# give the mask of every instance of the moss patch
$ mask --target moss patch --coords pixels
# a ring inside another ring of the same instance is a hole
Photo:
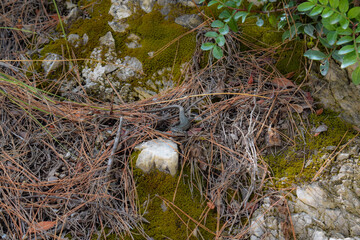
[[[192,194],[189,188],[189,183],[186,177],[181,178],[178,188],[176,189],[178,178],[155,170],[145,175],[140,169],[134,168],[134,178],[137,184],[137,190],[141,212],[145,211],[144,218],[150,222],[149,224],[145,223],[143,224],[145,232],[154,239],[189,239],[198,239],[192,235],[192,231],[196,228],[196,224],[187,216],[170,204],[173,209],[165,204],[161,197],[166,199],[171,202],[176,190],[176,197],[173,203],[175,205],[192,218],[204,225],[214,233],[216,228],[216,215],[215,210],[210,210],[205,218],[201,218],[208,208],[206,202],[202,202],[199,193],[195,191]],[[198,226],[198,235],[201,240],[200,233],[204,239],[211,239],[215,236]],[[134,234],[135,239],[143,239],[143,237]],[[185,172],[183,176],[187,176]]]
[[[149,57],[148,52],[155,52],[165,46],[179,36],[190,31],[175,23],[171,16],[169,20],[165,20],[163,15],[157,10],[153,10],[152,12],[142,15],[140,13],[134,15],[129,18],[130,29],[129,30],[139,36],[141,39],[142,48],[132,49],[124,49],[124,54],[137,57],[143,64],[144,72],[149,75],[160,69],[167,67],[172,67],[175,63],[175,72],[179,73],[180,64],[190,60],[195,49],[196,43],[195,34],[193,33],[187,35],[172,44],[159,54],[152,58]],[[122,46],[119,42],[118,46]]]
[[[313,134],[309,133],[305,134],[305,139],[296,138],[296,146],[291,147],[285,152],[279,155],[270,155],[266,156],[265,160],[269,165],[274,174],[275,180],[286,178],[284,181],[277,181],[277,187],[283,187],[293,183],[297,184],[311,180],[319,169],[326,159],[321,158],[325,154],[330,152],[325,149],[328,146],[337,146],[340,142],[340,145],[344,144],[354,137],[356,133],[355,133],[350,124],[345,123],[337,116],[338,114],[325,110],[321,115],[311,114],[309,117],[309,125],[315,127],[325,124],[328,128],[328,130],[315,137]],[[305,161],[307,164],[309,160],[313,160],[305,168]],[[347,133],[345,138],[342,140],[345,133]]]

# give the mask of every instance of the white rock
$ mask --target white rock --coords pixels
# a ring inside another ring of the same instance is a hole
[[[109,14],[113,16],[115,19],[116,20],[120,20],[126,18],[127,18],[132,15],[132,13],[130,9],[124,4],[119,4],[114,3],[111,7],[109,11]]]
[[[110,31],[108,32],[102,37],[100,37],[99,42],[100,40],[100,45],[102,45],[110,48],[113,49],[115,48],[115,41],[113,37],[111,32]]]
[[[337,156],[337,160],[340,161],[342,161],[347,159],[351,156],[350,155],[349,153],[341,153]]]
[[[46,77],[51,71],[52,71],[58,68],[62,63],[61,61],[58,61],[63,58],[60,55],[52,53],[51,53],[47,55],[45,59],[42,63],[42,66],[45,72]]]
[[[328,240],[328,237],[326,237],[324,232],[322,231],[315,231],[313,235],[313,238],[311,239],[316,240]]]
[[[168,172],[173,176],[175,176],[178,166],[178,159],[179,157],[177,144],[167,139],[159,138],[159,139],[148,141],[141,144],[134,148],[141,151],[136,162],[136,166],[146,173],[147,173],[155,166],[158,170]]]
[[[143,9],[146,13],[150,13],[151,12],[154,5],[155,4],[155,0],[140,0],[140,4],[142,11]]]

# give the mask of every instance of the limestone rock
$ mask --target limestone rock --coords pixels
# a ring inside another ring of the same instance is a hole
[[[154,5],[156,1],[157,0],[140,0],[140,5],[141,9],[145,11],[146,13],[150,13],[151,12]]]
[[[126,31],[126,30],[129,26],[130,25],[125,22],[125,19],[131,16],[132,12],[128,6],[128,1],[126,0],[111,0],[112,4],[108,13],[114,17],[113,21],[107,23],[109,24],[109,25],[114,31],[122,33]]]
[[[178,24],[184,27],[191,28],[195,28],[201,24],[202,22],[202,21],[201,17],[196,14],[187,14],[176,18],[175,21]]]
[[[341,69],[340,66],[333,61],[330,61],[330,65],[328,73],[325,77],[320,77],[320,74],[317,73],[318,69],[318,66],[314,68],[314,69],[310,75],[311,82],[313,85],[314,91],[313,95],[320,100],[324,107],[340,113],[340,117],[349,122],[358,126],[360,126],[360,104],[353,104],[359,102],[360,102],[360,85],[356,86],[352,83],[349,74],[351,74],[351,70],[347,69]]]
[[[291,216],[293,225],[297,239],[324,239],[328,240],[333,239],[347,239],[352,240],[359,239],[360,234],[360,168],[358,151],[352,151],[353,146],[349,146],[349,151],[355,152],[352,154],[345,152],[346,157],[337,159],[327,175],[322,176],[322,178],[312,183],[297,187],[296,192],[297,197],[289,195],[290,200],[287,201]],[[263,200],[262,204],[255,212],[251,220],[250,235],[250,239],[263,239],[267,240],[276,239],[283,239],[283,232],[281,229],[281,223],[288,222],[288,217],[277,210],[277,206],[271,207],[271,202],[268,197]],[[358,143],[358,139],[355,139],[355,147]]]
[[[102,45],[108,47],[112,49],[115,49],[115,41],[113,37],[111,32],[109,32],[111,31],[107,32],[105,36],[101,37],[100,36],[99,42],[100,40],[100,45]]]
[[[68,38],[68,42],[76,47],[78,47],[78,44],[77,43],[79,39],[80,38],[78,34],[70,34],[69,36],[68,34],[67,40]]]
[[[159,139],[148,141],[141,144],[134,148],[141,151],[136,162],[136,166],[146,173],[155,167],[159,170],[170,173],[173,176],[175,176],[178,166],[178,159],[179,157],[177,144],[167,139],[159,138]]]
[[[62,57],[60,55],[52,53],[48,54],[42,63],[42,66],[45,72],[46,77],[51,71],[55,70],[62,65],[62,62],[60,61],[58,61],[62,59]]]

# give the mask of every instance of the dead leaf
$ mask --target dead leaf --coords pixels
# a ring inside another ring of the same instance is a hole
[[[281,146],[281,138],[279,132],[275,129],[270,126],[269,127],[267,133],[266,139],[267,141],[267,146],[270,147],[277,146]]]
[[[54,221],[41,221],[43,222],[35,223],[30,227],[31,230],[29,231],[33,233],[37,232],[46,231],[52,228],[56,225],[56,222]]]
[[[298,113],[302,113],[304,108],[300,105],[296,104],[290,104],[291,107]]]
[[[285,78],[273,78],[271,82],[276,86],[279,88],[294,87],[296,87],[296,85],[291,81]]]
[[[314,102],[313,101],[313,99],[310,93],[311,92],[305,92],[305,96],[306,98],[309,102],[310,103]]]
[[[214,209],[215,207],[214,203],[210,201],[208,203],[207,201],[207,205],[210,209]]]
[[[291,73],[287,73],[285,76],[285,78],[290,79],[295,75],[295,72],[289,72]]]
[[[316,110],[316,115],[321,115],[323,112],[323,108]]]
[[[253,83],[254,81],[252,75],[250,75],[248,82],[249,85]]]

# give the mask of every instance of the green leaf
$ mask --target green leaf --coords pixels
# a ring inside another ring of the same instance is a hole
[[[218,46],[215,46],[213,49],[212,54],[213,52],[213,56],[217,59],[218,59],[222,58],[223,54],[223,50]]]
[[[225,27],[219,28],[219,32],[221,35],[225,35],[229,33],[229,27],[226,23],[224,26]]]
[[[319,38],[319,40],[324,47],[328,48],[332,48],[330,44],[328,42],[326,38]]]
[[[237,32],[239,31],[237,23],[234,19],[235,18],[231,18],[231,19],[228,23],[228,24],[230,28],[233,32]]]
[[[358,66],[353,72],[351,78],[352,76],[352,81],[355,85],[359,85],[360,83],[360,66]]]
[[[241,16],[242,18],[242,22],[243,24],[246,18],[246,16],[250,13],[241,11],[239,12],[238,12],[234,15],[234,19],[237,21]]]
[[[329,7],[325,7],[327,8],[324,8],[323,12],[321,16],[323,17],[321,18],[327,18],[331,16],[334,12],[334,10]]]
[[[241,5],[243,0],[237,0],[236,3],[237,8],[241,6],[239,5]]]
[[[356,31],[355,29],[355,33],[359,33],[360,31],[360,26],[357,26]]]
[[[227,1],[225,4],[225,6],[231,7],[232,8],[236,8],[236,3],[232,1]]]
[[[339,0],[330,0],[330,6],[335,9],[339,6]]]
[[[290,38],[290,32],[291,31],[287,30],[282,34],[282,39],[283,43],[285,40]]]
[[[327,5],[328,4],[328,0],[319,0],[319,2],[323,5]]]
[[[327,40],[330,45],[334,45],[335,41],[336,43],[337,37],[338,36],[336,31],[330,31],[327,35]]]
[[[332,24],[330,24],[330,19],[328,18],[322,18],[321,21],[323,25],[327,30],[332,31],[336,30],[336,27]]]
[[[217,0],[213,0],[208,3],[208,7],[209,7],[213,5],[218,3],[218,1]]]
[[[354,45],[347,45],[343,47],[339,50],[339,51],[338,53],[342,55],[355,51]]]
[[[199,3],[200,4],[201,4],[206,1],[204,0],[200,0]]]
[[[338,23],[342,17],[340,14],[336,13],[334,13],[330,18],[330,24],[333,24],[331,25]]]
[[[222,45],[223,47],[226,41],[224,36],[223,35],[219,35],[215,40],[218,46],[222,47]]]
[[[315,4],[310,2],[303,2],[305,3],[301,3],[298,7],[298,11],[306,11],[310,10],[315,7]]]
[[[312,17],[310,16],[315,16],[320,14],[323,10],[323,7],[319,6],[315,6],[317,7],[314,7],[308,15],[308,16]]]
[[[348,16],[350,19],[355,18],[360,14],[360,7],[355,7],[351,8],[348,12]]]
[[[264,23],[264,20],[260,18],[259,18],[256,23],[257,26],[262,27]]]
[[[329,67],[329,62],[327,59],[321,63],[320,66],[320,73],[324,76],[328,73]]]
[[[217,7],[217,9],[220,9],[224,7],[224,5],[223,4],[219,4]]]
[[[205,51],[213,49],[215,46],[215,44],[214,43],[206,42],[202,44],[201,47],[202,50]]]
[[[315,30],[315,27],[313,25],[309,24],[304,27],[304,32],[308,35],[314,38],[316,37],[313,35],[313,34]]]
[[[343,55],[339,55],[337,50],[336,50],[334,51],[333,51],[332,55],[333,59],[335,59],[337,61],[342,62],[343,60]]]
[[[349,42],[353,41],[353,38],[350,36],[344,36],[342,37],[338,40],[336,44],[338,45],[342,45]]]
[[[229,18],[231,15],[228,10],[224,10],[224,11],[220,13],[219,17],[220,19]]]
[[[349,0],[340,0],[339,5],[339,10],[343,13],[347,12],[349,8]]]
[[[211,27],[217,28],[221,28],[225,25],[222,21],[218,20],[216,20],[212,22]]]
[[[355,52],[351,52],[351,53],[346,54],[343,59],[342,63],[341,68],[345,68],[354,64],[357,62],[357,57]]]
[[[326,58],[326,55],[323,53],[322,52],[310,49],[311,50],[307,50],[304,54],[304,56],[310,59],[315,60],[322,60]]]
[[[356,43],[360,43],[360,36],[358,36],[355,41]]]
[[[337,27],[339,28],[336,28],[337,33],[340,35],[352,35],[353,33],[353,32],[350,28],[344,29],[341,27]]]
[[[247,9],[249,13],[251,9],[254,4],[255,3],[251,2],[250,3],[247,8]]]
[[[208,32],[204,35],[207,37],[215,38],[218,37],[219,34],[215,32],[211,31]]]
[[[342,17],[340,21],[340,24],[343,29],[347,29],[349,25],[350,21],[349,23],[349,20],[343,17]]]

